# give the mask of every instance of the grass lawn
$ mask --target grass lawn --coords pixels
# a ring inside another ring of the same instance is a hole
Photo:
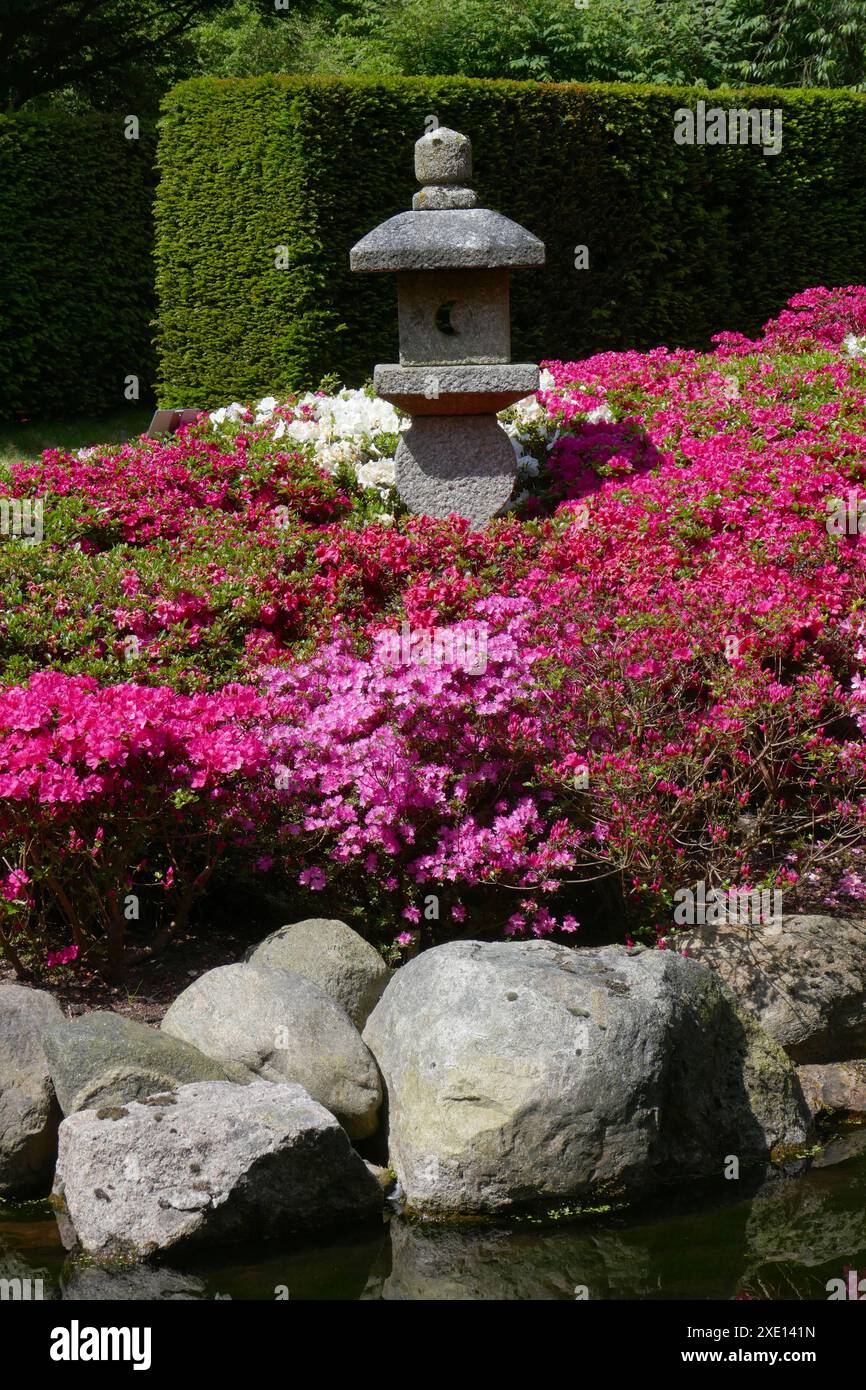
[[[39,421],[23,425],[0,424],[0,466],[38,458],[44,449],[59,447],[70,450],[92,445],[111,442],[120,443],[138,436],[147,429],[153,414],[153,407],[133,406],[103,417],[72,420]]]

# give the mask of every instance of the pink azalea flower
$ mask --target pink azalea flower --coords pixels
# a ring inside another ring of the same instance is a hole
[[[301,872],[299,876],[299,883],[303,886],[307,886],[313,891],[321,891],[326,885],[326,877],[320,868],[315,866],[306,869]]]

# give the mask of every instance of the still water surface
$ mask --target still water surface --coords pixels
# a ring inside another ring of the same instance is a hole
[[[709,1190],[678,1191],[634,1209],[564,1223],[434,1227],[392,1218],[384,1226],[265,1246],[241,1247],[123,1272],[107,1272],[67,1258],[48,1208],[0,1208],[0,1278],[42,1278],[45,1297],[70,1299],[170,1299],[297,1300],[573,1300],[583,1287],[590,1299],[827,1299],[827,1282],[855,1269],[866,1279],[866,1128],[845,1132],[815,1159],[764,1179],[743,1179]]]

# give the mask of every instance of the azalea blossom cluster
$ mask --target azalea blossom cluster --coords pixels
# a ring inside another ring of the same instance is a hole
[[[866,332],[866,286],[854,285],[834,288],[814,287],[792,297],[783,311],[765,325],[760,339],[751,340],[743,335],[725,332],[714,336],[719,354],[748,354],[755,351],[780,350],[806,351],[813,349],[843,350],[858,356],[857,342]]]
[[[400,433],[410,425],[409,418],[400,416],[392,405],[362,390],[343,388],[335,392],[309,392],[289,402],[279,403],[275,397],[265,397],[250,407],[237,402],[208,413],[207,420],[212,429],[230,436],[251,425],[256,432],[275,441],[286,441],[286,446],[306,446],[319,467],[333,475],[341,468],[351,470],[362,488],[376,488],[386,502],[395,482],[395,462],[393,454]]]
[[[385,892],[398,893],[407,920],[419,921],[418,890],[448,888],[453,920],[462,920],[461,885],[508,883],[521,894],[505,928],[509,934],[527,930],[536,935],[577,928],[570,913],[560,922],[542,905],[574,863],[583,830],[552,812],[550,792],[531,793],[539,763],[555,755],[551,694],[534,678],[533,665],[541,656],[533,640],[534,606],[524,601],[499,597],[478,602],[473,621],[491,626],[483,672],[474,674],[452,660],[394,666],[378,643],[367,659],[357,657],[344,640],[323,648],[312,660],[266,673],[274,781],[291,816],[281,837],[290,862],[301,862],[300,881],[318,891],[345,869],[360,871],[381,883]],[[459,648],[466,624],[456,623],[451,631]]]
[[[150,439],[146,436],[126,444],[70,454],[58,449],[46,451],[39,462],[14,466],[11,474],[17,489],[37,488],[73,505],[78,544],[91,552],[121,543],[139,547],[161,541],[180,541],[201,526],[224,525],[224,534],[269,532],[284,519],[322,521],[338,518],[348,510],[348,498],[316,468],[304,467],[304,461],[291,451],[272,450],[265,459],[253,449],[253,437],[237,433],[229,449],[199,431],[185,429],[180,437]]]
[[[540,391],[501,417],[522,462],[518,508],[479,532],[460,522],[401,515],[388,484],[367,485],[357,469],[393,458],[403,420],[368,394],[338,391],[217,411],[170,438],[67,454],[55,450],[12,471],[6,491],[45,498],[45,539],[40,547],[0,547],[2,699],[0,703],[0,917],[7,946],[32,931],[53,953],[117,929],[125,896],[139,891],[172,921],[225,864],[270,877],[338,914],[356,904],[377,940],[405,942],[451,931],[569,936],[580,920],[668,945],[675,891],[692,882],[785,890],[786,909],[866,901],[866,538],[827,531],[828,501],[866,487],[866,288],[851,287],[798,294],[757,340],[722,333],[711,352],[660,349],[546,363]],[[383,633],[486,631],[485,663],[385,661]]]
[[[383,510],[378,517],[379,521],[393,513],[396,462],[394,456],[400,434],[410,427],[411,420],[388,403],[365,391],[343,387],[333,392],[310,392],[282,403],[270,395],[249,406],[236,402],[208,413],[206,418],[211,429],[230,438],[251,428],[258,437],[306,449],[314,462],[328,474],[348,469],[362,488],[378,490]],[[538,475],[540,457],[550,449],[558,434],[558,428],[538,396],[531,395],[501,414],[501,423],[514,448],[520,478],[530,478]],[[541,391],[554,386],[550,372],[541,371]]]
[[[182,696],[170,689],[133,685],[101,687],[92,679],[45,672],[0,693],[0,744],[3,754],[0,776],[0,842],[8,852],[14,845],[26,847],[29,868],[8,871],[0,886],[7,910],[2,942],[13,963],[19,959],[15,931],[40,926],[31,920],[37,903],[72,935],[71,944],[49,954],[48,965],[67,964],[105,940],[109,964],[120,965],[126,922],[140,920],[142,899],[150,899],[151,927],[169,923],[176,929],[184,924],[193,896],[204,886],[229,843],[240,843],[252,828],[252,803],[245,790],[266,762],[266,743],[251,727],[264,708],[258,693],[240,686],[227,687],[218,695]]]

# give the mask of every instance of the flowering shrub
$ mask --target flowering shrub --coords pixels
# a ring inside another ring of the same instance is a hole
[[[9,950],[28,932],[56,954],[118,935],[118,906],[137,885],[160,906],[158,931],[171,930],[218,861],[263,872],[339,913],[358,907],[372,936],[427,942],[441,932],[572,933],[580,919],[614,935],[668,939],[674,891],[690,884],[782,889],[786,907],[855,904],[866,895],[863,836],[866,783],[866,588],[857,489],[866,492],[866,288],[805,291],[753,342],[723,333],[710,353],[661,349],[546,364],[540,392],[503,416],[520,464],[519,502],[509,515],[474,533],[462,521],[405,516],[393,495],[390,470],[402,423],[390,407],[361,392],[326,392],[216,411],[169,439],[60,455],[11,470],[8,493],[45,499],[43,544],[0,543],[6,609],[0,618],[2,907]],[[487,665],[474,672],[449,659],[387,663],[381,636],[406,624],[413,634],[484,628]],[[846,527],[827,525],[835,499],[845,499]],[[77,796],[45,797],[56,784]]]
[[[4,769],[0,775],[0,840],[27,865],[8,869],[3,880],[0,938],[9,958],[21,969],[17,938],[23,908],[31,937],[63,928],[73,943],[48,957],[49,967],[93,953],[115,974],[122,965],[125,927],[138,922],[150,938],[166,938],[185,924],[194,895],[203,889],[229,843],[242,843],[252,829],[250,782],[265,762],[265,743],[247,727],[262,712],[262,701],[249,689],[228,686],[220,695],[180,696],[165,688],[150,689],[130,684],[100,689],[92,679],[45,673],[33,676],[27,687],[10,687],[0,695],[0,729]]]
[[[762,350],[800,351],[819,348],[836,349],[844,345],[855,356],[858,337],[866,333],[866,287],[856,286],[828,289],[823,287],[811,288],[793,297],[779,316],[766,324],[761,338],[755,342],[739,334],[722,333],[712,339],[719,345],[719,354],[744,354]]]
[[[484,673],[467,672],[453,661],[394,665],[379,646],[367,660],[354,656],[344,641],[323,648],[312,661],[267,672],[270,750],[274,759],[275,783],[285,795],[291,818],[279,831],[287,867],[302,864],[300,883],[323,889],[329,875],[361,870],[397,897],[406,921],[419,922],[418,890],[449,891],[451,920],[463,920],[460,885],[508,883],[523,890],[506,929],[548,934],[558,922],[532,895],[551,892],[565,868],[573,866],[581,828],[549,813],[550,792],[535,788],[539,767],[556,748],[551,693],[535,679],[534,606],[524,601],[497,597],[477,603],[473,622],[489,624],[495,633],[487,641]],[[575,929],[569,916],[564,929]],[[323,837],[330,847],[323,857]]]

